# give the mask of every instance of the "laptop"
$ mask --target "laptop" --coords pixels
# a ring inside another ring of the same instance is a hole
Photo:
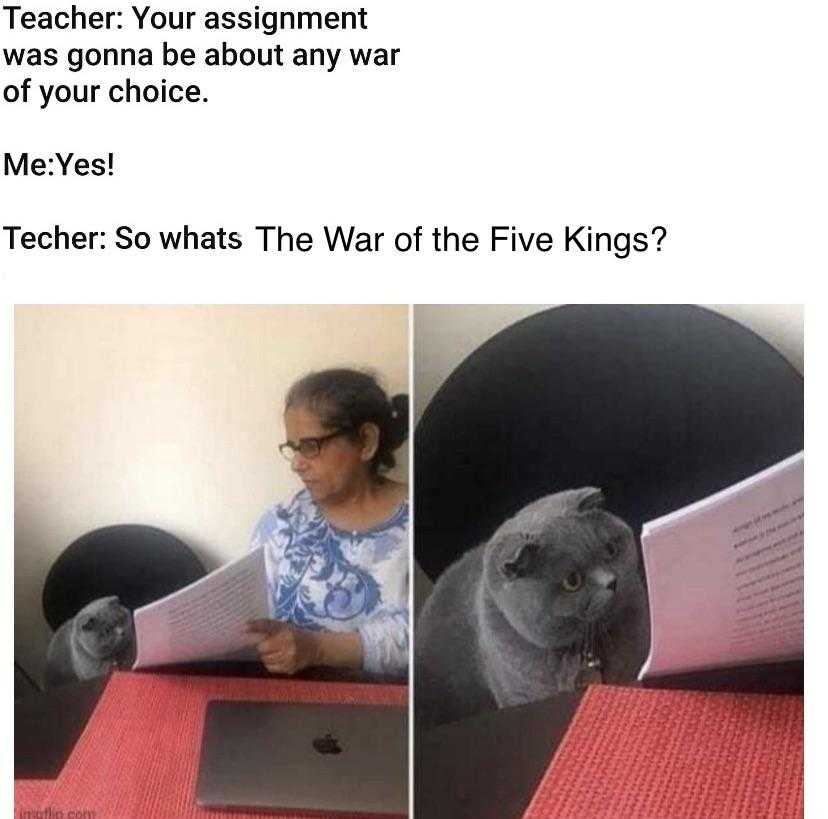
[[[349,705],[306,705],[287,703],[237,701],[211,701],[207,705],[196,794],[197,805],[221,809],[289,810],[406,815],[408,810],[408,745],[407,708]]]

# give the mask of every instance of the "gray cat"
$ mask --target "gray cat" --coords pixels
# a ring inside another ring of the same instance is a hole
[[[646,593],[639,572],[638,550],[632,531],[621,519],[603,510],[603,495],[599,489],[582,488],[550,495],[533,502],[503,523],[488,541],[467,553],[440,577],[421,612],[416,631],[415,698],[418,724],[427,726],[455,720],[487,710],[539,700],[598,679],[599,671],[604,682],[619,683],[634,681],[649,647],[649,619]]]
[[[134,657],[135,638],[132,616],[129,610],[119,604],[118,596],[97,599],[86,606],[73,618],[62,624],[54,635],[48,648],[45,676],[46,687],[50,688],[81,680],[85,680],[104,675],[115,667],[129,667]]]

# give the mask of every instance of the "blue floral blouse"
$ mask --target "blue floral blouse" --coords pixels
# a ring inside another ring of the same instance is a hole
[[[356,631],[362,640],[364,670],[371,672],[403,676],[407,674],[408,654],[408,546],[409,506],[405,501],[389,520],[371,529],[358,532],[340,530],[328,522],[307,491],[302,489],[288,505],[277,504],[263,515],[253,533],[251,548],[263,546],[267,571],[271,617],[311,630]]]

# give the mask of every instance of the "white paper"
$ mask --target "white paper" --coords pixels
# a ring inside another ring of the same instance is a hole
[[[243,557],[218,569],[207,576],[165,598],[136,610],[134,614],[137,648],[134,669],[200,660],[255,657],[252,647],[261,637],[245,633],[245,625],[248,620],[269,617],[263,548],[259,547]]]
[[[722,492],[643,526],[641,542],[649,592],[651,624],[651,649],[639,677],[802,658],[803,652],[804,456],[802,452]]]

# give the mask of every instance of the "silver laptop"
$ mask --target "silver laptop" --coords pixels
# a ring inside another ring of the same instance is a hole
[[[197,803],[203,807],[269,810],[297,810],[407,815],[408,802],[408,753],[407,709],[398,707],[331,705],[305,705],[267,702],[211,701],[207,706],[196,795]]]

